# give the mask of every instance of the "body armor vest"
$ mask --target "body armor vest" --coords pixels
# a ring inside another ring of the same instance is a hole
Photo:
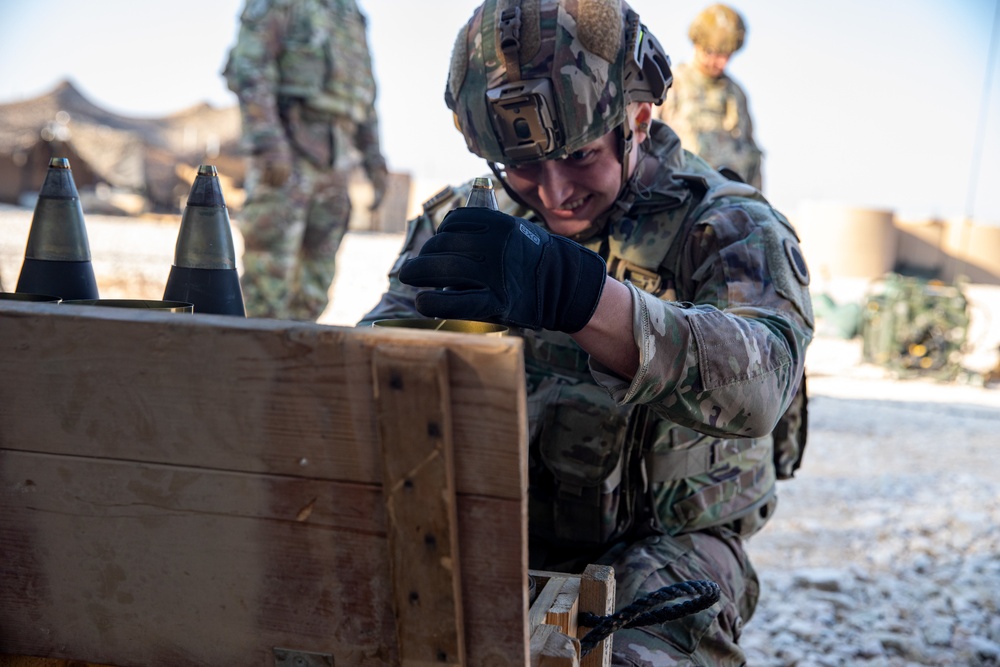
[[[366,40],[366,22],[353,1],[337,0],[311,0],[289,7],[289,25],[279,62],[280,79],[278,92],[280,96],[300,100],[312,112],[348,118],[356,123],[363,123],[369,116],[369,111],[375,100],[376,90]]]
[[[590,374],[587,354],[565,333],[528,330],[524,333],[530,430],[529,483],[529,510],[534,566],[551,566],[559,560],[536,552],[555,554],[604,545],[631,534],[658,530],[673,535],[724,525],[745,536],[755,533],[771,515],[776,505],[773,438],[722,439],[667,421],[645,405],[618,405]],[[694,196],[680,203],[666,206],[653,195],[611,226],[606,234],[585,244],[606,258],[609,275],[665,300],[692,301],[690,278],[675,276],[678,256],[690,230],[705,210],[728,195],[746,197],[756,192],[747,186],[730,182],[707,166],[704,172],[674,175],[688,183]],[[639,245],[622,243],[621,230],[636,224],[675,232]],[[762,201],[745,204],[768,206]]]
[[[746,537],[760,529],[776,508],[775,479],[791,477],[801,458],[805,434],[804,379],[796,399],[771,436],[760,438],[717,438],[671,422],[646,405],[620,405],[591,376],[588,356],[567,333],[524,330],[517,332],[524,340],[529,428],[529,525],[532,567],[569,570],[600,555],[615,541],[657,532],[675,535],[723,525]],[[677,276],[678,260],[690,231],[706,211],[716,205],[736,204],[743,208],[764,207],[793,233],[791,225],[771,208],[754,188],[727,179],[698,158],[690,155],[684,165],[691,173],[673,171],[670,183],[643,187],[624,213],[614,218],[604,232],[583,244],[606,259],[609,275],[667,301],[693,301],[695,285],[691,276]],[[464,201],[468,189],[447,188],[424,204],[427,235],[450,208]],[[532,212],[498,191],[500,209],[518,217],[533,217]],[[642,225],[659,231],[641,244],[625,242],[631,226]],[[408,238],[405,249],[418,242]],[[673,154],[668,145],[663,154]]]

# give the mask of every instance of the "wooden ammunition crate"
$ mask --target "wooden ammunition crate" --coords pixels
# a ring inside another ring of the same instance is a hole
[[[0,655],[0,664],[24,664],[22,656],[110,665],[145,667],[192,665],[478,666],[577,665],[580,659],[537,633],[549,634],[572,589],[529,611],[527,585],[525,392],[521,340],[402,329],[353,329],[280,321],[40,303],[0,302]],[[584,595],[587,608],[605,614],[609,598],[607,572],[596,571],[596,602]],[[602,651],[586,656],[584,665],[607,662]],[[564,632],[580,633],[563,614]]]

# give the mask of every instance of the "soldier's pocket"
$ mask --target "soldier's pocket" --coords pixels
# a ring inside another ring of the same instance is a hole
[[[702,641],[709,633],[719,613],[718,604],[696,613],[688,615],[676,620],[640,628],[634,628],[633,631],[648,636],[650,645],[655,646],[660,642],[666,643],[676,651],[675,659],[681,656],[687,657],[695,655]],[[620,640],[626,640],[626,636],[622,636]],[[667,653],[674,653],[668,649]],[[699,662],[693,664],[704,664]]]
[[[717,577],[702,567],[693,553],[690,541],[684,537],[654,536],[633,545],[613,563],[618,587],[617,608],[621,608],[665,586],[688,580],[713,580]],[[702,641],[716,626],[722,605],[717,603],[708,608],[672,621],[621,631],[615,635],[617,642],[637,644],[659,649],[677,658],[703,654],[705,649],[698,650]]]
[[[298,33],[293,29],[293,33],[284,45],[284,49],[279,59],[280,80],[279,84],[281,93],[288,96],[300,98],[309,98],[321,92],[328,69],[326,55],[322,46],[315,43],[309,30],[303,30]]]
[[[538,433],[540,456],[555,480],[554,529],[558,540],[587,544],[602,544],[614,539],[628,530],[632,520],[630,503],[623,497],[623,480],[627,474],[624,450],[628,426],[629,408],[618,406],[602,387],[586,383],[560,385],[550,393],[550,402]]]

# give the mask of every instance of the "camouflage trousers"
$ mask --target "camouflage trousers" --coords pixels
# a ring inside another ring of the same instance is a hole
[[[759,595],[759,580],[743,549],[740,537],[727,529],[714,529],[678,536],[653,536],[613,550],[600,560],[614,567],[617,583],[616,610],[665,586],[688,580],[711,580],[720,585],[721,599],[710,608],[674,621],[656,625],[618,630],[613,636],[612,665],[634,667],[702,666],[737,667],[746,664],[746,658],[738,643],[743,625],[753,614]]]
[[[290,178],[283,187],[273,187],[259,182],[260,169],[252,163],[247,175],[248,197],[236,221],[244,239],[243,272],[240,278],[247,316],[314,321],[323,313],[329,302],[329,291],[335,275],[337,251],[349,224],[351,205],[348,190],[350,171],[319,169],[305,159],[296,158]]]

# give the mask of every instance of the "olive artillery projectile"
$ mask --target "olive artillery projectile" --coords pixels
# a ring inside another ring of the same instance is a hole
[[[52,158],[34,210],[23,263],[15,292],[52,295],[65,299],[97,299],[99,295],[92,264],[88,238],[81,203],[67,158]]]
[[[488,208],[495,211],[499,210],[498,204],[493,187],[492,182],[489,178],[478,177],[474,179],[472,189],[469,194],[465,207],[477,207]]]
[[[203,313],[245,316],[245,309],[236,264],[235,251],[228,212],[221,189],[216,168],[211,165],[200,165],[183,213],[175,250],[175,258],[168,277],[163,300],[193,303],[195,313]]]

